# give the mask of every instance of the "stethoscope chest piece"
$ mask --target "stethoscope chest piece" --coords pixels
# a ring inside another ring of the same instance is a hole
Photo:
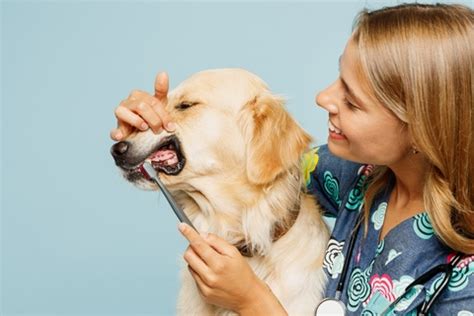
[[[330,298],[326,298],[328,299],[325,299],[319,303],[315,310],[315,316],[330,316],[328,315],[337,316],[342,316],[346,315],[346,308],[344,304],[341,300]]]

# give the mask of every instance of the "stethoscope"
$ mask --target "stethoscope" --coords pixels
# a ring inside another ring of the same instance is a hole
[[[453,270],[462,258],[462,253],[457,253],[451,260],[449,263],[439,265],[432,268],[428,271],[424,273],[407,286],[404,292],[381,313],[382,316],[388,315],[393,309],[405,296],[413,288],[418,285],[423,285],[439,273],[445,273],[442,281],[431,296],[428,301],[424,301],[417,313],[418,316],[423,316],[427,315],[433,304],[448,284],[453,271]],[[346,305],[342,302],[341,297],[350,260],[352,255],[356,237],[359,231],[360,225],[362,218],[362,211],[359,215],[349,242],[348,250],[338,282],[334,298],[327,298],[321,301],[317,306],[315,310],[315,316],[334,315],[339,315],[343,316],[347,314]]]

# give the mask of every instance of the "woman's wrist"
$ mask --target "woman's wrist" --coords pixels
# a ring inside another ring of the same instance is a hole
[[[259,280],[256,285],[253,291],[249,294],[251,295],[246,304],[240,308],[237,312],[242,316],[275,315],[275,316],[280,315],[288,315],[286,311],[282,305],[272,291],[268,285],[264,281]]]

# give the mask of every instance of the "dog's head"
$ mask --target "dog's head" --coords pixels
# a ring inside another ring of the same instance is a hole
[[[172,188],[181,187],[192,179],[210,177],[230,180],[241,177],[238,183],[248,183],[252,185],[263,185],[274,181],[279,175],[298,162],[299,157],[310,142],[310,138],[289,115],[285,110],[283,99],[272,94],[262,80],[250,72],[239,69],[220,69],[199,72],[183,82],[168,95],[167,109],[176,125],[176,130],[172,133],[164,131],[156,135],[150,130],[143,132],[135,132],[124,141],[114,144],[111,151],[117,165],[129,181],[144,189],[157,189],[156,185],[145,177],[141,166],[145,160],[150,160],[163,182]]]

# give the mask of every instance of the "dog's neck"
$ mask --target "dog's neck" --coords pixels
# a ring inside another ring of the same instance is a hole
[[[223,176],[222,181],[214,181],[210,183],[199,178],[189,183],[193,189],[189,188],[175,193],[175,197],[185,210],[198,230],[215,233],[238,247],[242,254],[246,256],[257,255],[266,255],[274,242],[284,235],[295,222],[299,212],[302,195],[301,191],[303,186],[299,166],[295,166],[279,176],[271,185],[249,187],[247,182],[245,185]]]
[[[299,196],[295,202],[294,207],[288,211],[288,215],[279,222],[275,223],[272,230],[272,243],[276,242],[288,232],[296,221],[298,217],[300,210],[301,204],[301,200]],[[246,257],[253,257],[255,251],[252,249],[252,245],[248,243],[243,239],[241,242],[235,245],[241,254]]]

